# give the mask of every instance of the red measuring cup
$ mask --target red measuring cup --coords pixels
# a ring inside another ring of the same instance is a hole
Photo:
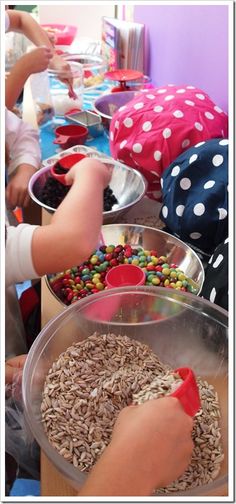
[[[81,153],[75,153],[64,157],[59,160],[51,167],[50,171],[52,176],[59,182],[64,185],[67,185],[65,178],[66,172],[74,165],[87,156]],[[59,173],[61,169],[65,171],[65,173]]]
[[[186,413],[191,416],[194,416],[197,412],[200,409],[201,405],[198,387],[194,374],[191,368],[185,367],[181,368],[177,368],[174,372],[179,374],[183,381],[183,382],[174,392],[169,395],[172,397],[176,397],[181,403]]]
[[[87,127],[80,125],[63,125],[65,126],[60,126],[55,129],[55,132],[56,138],[53,143],[58,144],[62,147],[66,149],[79,144],[84,144],[86,138],[88,134],[88,130]]]
[[[110,269],[107,274],[105,278],[106,283],[108,288],[114,288],[124,286],[144,285],[146,278],[145,272],[139,266],[131,264],[121,264]]]

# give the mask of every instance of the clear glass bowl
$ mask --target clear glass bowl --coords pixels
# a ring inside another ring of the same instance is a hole
[[[41,448],[70,484],[79,489],[87,477],[63,458],[50,444],[42,426],[40,408],[42,391],[46,375],[54,360],[73,343],[85,339],[96,330],[103,333],[110,331],[116,334],[127,335],[149,345],[158,355],[161,361],[175,368],[188,365],[198,375],[213,385],[218,393],[221,409],[221,420],[222,436],[225,458],[218,476],[213,482],[175,495],[191,496],[220,495],[227,483],[228,434],[227,429],[227,408],[228,338],[227,333],[228,315],[225,310],[201,298],[188,293],[177,294],[163,288],[140,287],[132,288],[128,287],[108,290],[75,303],[53,319],[45,326],[33,344],[28,355],[23,374],[23,398],[27,422]]]
[[[105,61],[102,57],[98,55],[80,54],[65,54],[64,59],[68,62],[75,62],[81,64],[83,68],[83,79],[84,91],[88,90],[93,89],[103,84],[104,78],[104,74],[107,69],[107,65]]]

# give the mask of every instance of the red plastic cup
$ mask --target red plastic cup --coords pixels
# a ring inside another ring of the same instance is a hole
[[[131,286],[144,285],[146,278],[145,272],[138,266],[131,264],[121,264],[121,265],[111,268],[108,272],[105,278],[106,284],[108,288],[113,288],[125,286]]]
[[[84,126],[80,125],[63,125],[65,126],[60,126],[55,129],[55,132],[56,138],[53,143],[56,144],[60,145],[61,147],[66,149],[76,145],[83,144],[84,144],[85,141],[88,135],[88,128]]]
[[[67,185],[65,179],[65,174],[61,174],[56,172],[57,168],[59,162],[61,168],[67,171],[73,166],[84,158],[86,157],[86,155],[79,153],[75,153],[70,155],[69,155],[62,158],[53,165],[50,170],[52,176],[59,182],[64,185]]]
[[[183,382],[171,395],[171,397],[176,397],[181,403],[186,413],[191,416],[194,416],[197,412],[200,409],[201,405],[198,387],[194,374],[191,368],[185,368],[179,368],[174,371],[182,378]]]

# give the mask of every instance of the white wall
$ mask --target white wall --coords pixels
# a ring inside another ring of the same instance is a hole
[[[39,19],[41,24],[55,23],[76,25],[78,27],[77,38],[86,37],[96,40],[101,40],[101,20],[102,16],[107,16],[114,17],[114,5],[88,5],[70,5],[67,3],[64,5],[49,4],[39,5]]]

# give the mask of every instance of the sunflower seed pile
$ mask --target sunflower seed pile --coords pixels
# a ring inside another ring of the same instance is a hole
[[[62,456],[81,471],[89,471],[110,441],[113,427],[120,410],[131,403],[140,403],[152,398],[161,397],[174,391],[181,382],[179,375],[171,373],[169,366],[163,364],[148,346],[126,336],[93,333],[90,337],[67,348],[52,365],[47,374],[42,395],[41,413],[43,425],[49,441]],[[223,455],[219,422],[220,413],[217,395],[212,386],[198,379],[202,408],[194,418],[193,438],[195,446],[191,463],[181,478],[167,487],[158,490],[157,494],[176,492],[194,487],[211,481],[218,476]]]

